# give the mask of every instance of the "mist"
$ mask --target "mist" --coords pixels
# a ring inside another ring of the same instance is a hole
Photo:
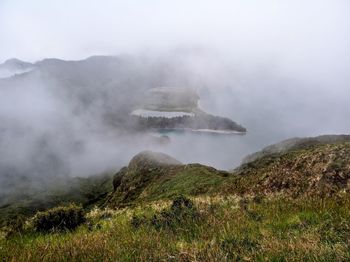
[[[22,74],[17,72],[0,80],[0,182],[2,192],[8,190],[8,181],[10,177],[50,178],[60,176],[87,176],[117,169],[127,164],[132,156],[145,149],[165,152],[185,163],[198,162],[223,169],[235,168],[244,156],[265,146],[291,137],[349,133],[350,63],[350,4],[346,1],[215,1],[149,1],[145,4],[134,1],[61,1],[57,2],[6,0],[0,2],[0,62],[14,57],[33,63],[33,69]],[[228,117],[245,126],[249,132],[244,136],[218,136],[199,134],[172,134],[169,144],[158,143],[157,134],[131,134],[122,130],[129,112],[139,105],[148,89],[160,86],[176,86],[196,89],[200,97],[200,105],[207,113]]]

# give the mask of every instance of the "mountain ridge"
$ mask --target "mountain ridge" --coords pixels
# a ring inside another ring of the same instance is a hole
[[[44,256],[54,261],[71,260],[86,260],[92,257],[105,261],[115,260],[130,261],[169,260],[169,253],[174,261],[190,261],[194,258],[204,261],[257,260],[279,261],[285,259],[293,261],[308,260],[346,261],[350,259],[349,247],[350,195],[350,142],[332,138],[332,142],[297,147],[292,150],[263,156],[241,166],[232,172],[222,171],[199,164],[182,164],[175,159],[162,153],[143,151],[132,158],[128,166],[123,168],[113,176],[114,187],[101,195],[93,193],[86,195],[91,200],[85,206],[85,217],[76,230],[64,231],[37,232],[33,224],[40,224],[38,217],[47,219],[46,226],[54,217],[68,215],[70,219],[73,211],[82,212],[82,208],[76,205],[62,206],[38,214],[22,223],[23,219],[14,217],[5,227],[0,228],[0,256],[8,260],[18,259],[35,261]],[[102,191],[97,185],[85,185],[85,179],[81,185],[77,185],[75,193],[78,197],[82,189]],[[108,185],[113,186],[111,177]]]

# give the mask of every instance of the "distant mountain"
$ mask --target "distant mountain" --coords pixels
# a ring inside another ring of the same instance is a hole
[[[169,82],[169,79],[177,79],[172,82],[176,84],[183,82],[182,86],[188,84],[188,77],[184,72],[174,73],[176,64],[165,60],[161,60],[156,63],[148,58],[125,56],[94,56],[84,60],[74,61],[68,61],[50,58],[32,64],[13,59],[6,61],[0,68],[12,72],[6,75],[6,81],[0,79],[0,88],[11,88],[14,86],[21,86],[24,88],[35,85],[44,87],[59,100],[64,102],[68,108],[76,115],[83,114],[89,109],[99,107],[94,111],[98,113],[95,117],[109,124],[123,126],[123,121],[127,121],[130,113],[139,105],[144,103],[145,97],[148,91],[153,88]],[[18,73],[25,71],[29,73],[24,75]]]
[[[188,72],[177,70],[177,61],[167,61],[167,58],[157,60],[156,62],[148,58],[124,56],[93,56],[84,60],[74,61],[68,61],[51,58],[40,61],[33,64],[14,59],[7,60],[4,64],[0,65],[0,77],[2,72],[3,79],[0,79],[0,89],[6,89],[21,88],[25,89],[37,87],[42,87],[60,103],[75,116],[85,115],[89,112],[94,113],[88,115],[89,119],[95,118],[96,122],[102,122],[102,124],[117,127],[121,129],[134,127],[129,125],[130,115],[137,108],[160,111],[182,111],[195,113],[201,120],[189,127],[197,126],[202,129],[209,129],[210,125],[203,124],[207,119],[202,117],[204,112],[197,107],[199,97],[194,90],[198,87],[188,79]],[[182,86],[185,88],[171,88],[171,86]],[[221,129],[222,125],[218,125],[216,129]],[[234,125],[226,125],[227,128]],[[242,129],[235,131],[246,131]]]
[[[3,64],[0,64],[0,78],[5,78],[28,72],[34,69],[36,67],[33,64],[26,62],[13,58],[13,59],[6,60]]]

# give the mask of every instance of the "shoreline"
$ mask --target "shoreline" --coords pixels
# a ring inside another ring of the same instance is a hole
[[[243,132],[231,130],[224,130],[206,129],[200,129],[182,128],[165,128],[163,129],[155,129],[154,131],[158,133],[167,132],[187,132],[198,133],[209,134],[228,135],[244,135],[248,132]]]

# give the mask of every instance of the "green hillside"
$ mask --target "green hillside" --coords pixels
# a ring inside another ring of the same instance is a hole
[[[85,208],[85,220],[76,230],[43,232],[35,230],[34,219],[30,219],[22,226],[9,225],[3,228],[0,243],[0,259],[8,261],[139,261],[350,261],[350,204],[349,191],[350,165],[350,142],[336,141],[294,147],[278,152],[261,156],[229,173],[199,164],[191,164],[185,165],[167,155],[146,151],[135,156],[126,167],[122,169],[114,176],[113,185],[107,195],[95,202],[95,208]]]

